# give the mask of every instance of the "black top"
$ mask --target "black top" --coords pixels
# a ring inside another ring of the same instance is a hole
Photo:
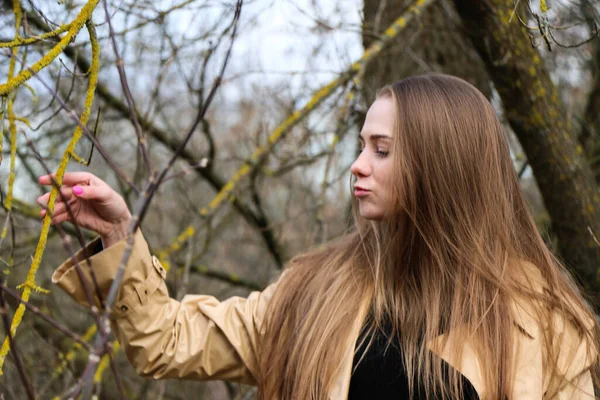
[[[361,346],[355,354],[353,365],[353,373],[351,377],[348,400],[366,400],[409,399],[408,382],[398,338],[397,335],[390,346],[386,349],[392,326],[388,324],[384,327],[385,333],[377,332],[366,354],[356,369],[354,369],[364,352],[368,340]],[[461,375],[463,394],[462,399],[469,400],[478,400],[479,398],[475,389],[465,376]],[[418,381],[415,387],[415,393],[412,399],[418,399],[425,398],[423,386]],[[447,378],[449,369],[454,368],[442,360],[443,374]],[[359,341],[366,333],[363,327]]]

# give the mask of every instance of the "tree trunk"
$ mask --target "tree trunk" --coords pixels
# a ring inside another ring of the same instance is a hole
[[[594,172],[596,183],[600,185],[600,143],[598,143],[600,138],[600,41],[596,38],[590,45],[592,57],[589,63],[589,69],[591,73],[591,88],[588,94],[586,106],[584,110],[579,135],[579,140],[583,147]],[[596,29],[594,21],[598,21],[600,16],[600,5],[598,1],[583,0],[580,7],[582,15],[590,18],[588,22],[588,29],[591,35]]]
[[[409,28],[400,34],[393,44],[383,51],[381,55],[368,66],[365,76],[364,92],[365,98],[369,104],[374,100],[376,91],[386,84],[390,84],[411,75],[428,72],[442,72],[458,76],[472,83],[489,98],[491,94],[490,81],[483,63],[466,36],[462,32],[460,19],[450,0],[438,0],[410,23]],[[363,0],[364,23],[362,33],[363,45],[366,49],[386,28],[394,20],[416,0]]]
[[[561,103],[557,89],[552,82],[537,50],[531,46],[527,30],[521,25],[516,17],[510,19],[514,2],[510,0],[453,0],[468,35],[484,62],[504,105],[506,115],[527,156],[552,221],[552,229],[558,240],[559,251],[565,263],[587,289],[596,291],[598,287],[596,276],[600,261],[600,251],[588,229],[592,230],[596,236],[600,238],[600,200],[591,170],[584,159],[582,146],[578,145],[576,135]]]

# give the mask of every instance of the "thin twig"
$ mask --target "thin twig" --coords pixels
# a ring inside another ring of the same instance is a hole
[[[61,324],[52,318],[43,313],[39,308],[26,301],[23,300],[18,293],[9,288],[5,286],[4,282],[0,282],[0,291],[5,293],[9,295],[22,304],[33,313],[51,325],[56,329],[68,336],[75,341],[80,344],[84,347],[89,351],[91,351],[91,345],[82,340],[79,336],[72,332],[66,327]]]
[[[178,290],[176,295],[176,299],[180,301],[185,296],[187,292],[187,288],[189,284],[190,271],[193,259],[194,241],[190,239],[188,242],[188,246],[185,263],[183,267],[183,272],[180,286]]]
[[[9,342],[12,356],[13,356],[18,373],[23,384],[24,385],[29,399],[35,399],[35,394],[19,353],[10,328],[10,321],[8,315],[8,309],[3,294],[2,290],[0,290],[0,314],[1,314],[5,329]],[[2,276],[0,276],[0,289],[4,289],[4,281]]]
[[[52,175],[51,171],[48,167],[28,136],[23,132],[26,142],[44,169],[47,175],[49,175],[51,180],[52,186],[56,189],[58,194],[65,205],[70,218],[73,223],[77,237],[82,248],[85,248],[86,244],[85,239],[76,221],[75,216],[69,203],[64,196],[60,189],[60,185],[56,181]],[[92,293],[84,276],[74,252],[71,246],[71,242],[70,237],[66,235],[63,229],[58,224],[56,227],[63,241],[65,248],[69,254],[78,274],[78,276],[85,290],[87,299],[92,308],[94,305]],[[103,298],[90,260],[88,260],[89,269],[95,289],[95,292],[101,304],[103,303]],[[46,217],[51,218],[52,216],[48,214]],[[88,258],[86,254],[86,259]]]
[[[96,138],[80,120],[76,113],[71,109],[68,106],[58,93],[51,88],[38,74],[32,75],[42,84],[59,103],[68,116],[80,127],[82,131],[94,145],[107,163],[117,174],[121,179],[125,182],[138,194],[140,194],[140,190],[129,178],[122,169],[118,167],[112,158]],[[25,67],[33,73],[35,72],[28,67]]]
[[[65,233],[61,226],[57,225],[56,227],[62,239],[63,244],[68,253],[77,273],[79,280],[83,287],[89,305],[98,327],[98,330],[103,337],[104,345],[104,351],[109,355],[111,370],[113,371],[119,392],[122,399],[126,399],[122,382],[109,347],[108,336],[108,332],[102,329],[101,325],[103,322],[100,317],[99,310],[95,305],[92,292],[82,270],[79,262],[71,245],[71,239]],[[65,205],[68,213],[75,228],[79,242],[82,248],[86,247],[85,239],[77,223],[73,212],[70,205],[62,193],[58,184],[33,144],[26,134],[24,134],[28,144],[51,179],[52,184],[57,190],[58,194]],[[96,295],[101,305],[103,305],[103,298],[90,258],[91,254],[85,254],[85,259],[88,263],[88,267]],[[46,215],[47,218],[52,216]]]
[[[105,304],[105,310],[101,318],[103,323],[99,324],[99,330],[105,329],[107,334],[111,330],[107,320],[121,284],[127,264],[132,252],[134,241],[134,235],[144,217],[155,192],[175,162],[184,150],[200,122],[204,117],[220,84],[231,54],[232,47],[235,40],[243,0],[238,0],[233,18],[235,24],[231,36],[231,42],[226,54],[220,71],[206,100],[202,104],[193,123],[179,147],[155,180],[152,174],[147,185],[135,204],[131,221],[129,225],[125,249],[123,253],[115,276],[110,287]],[[81,380],[83,384],[83,399],[91,398],[93,387],[93,377],[100,359],[104,343],[103,335],[97,335],[94,346],[95,350],[91,355]]]
[[[112,19],[108,9],[108,2],[104,0],[103,4],[107,20],[111,42],[116,58],[116,63],[122,88],[126,98],[129,109],[129,115],[132,122],[133,122],[134,128],[146,167],[151,174],[152,170],[147,146],[147,142],[137,117],[137,114],[134,101],[129,87],[124,66],[124,61],[120,56],[117,46],[114,30],[112,24]]]

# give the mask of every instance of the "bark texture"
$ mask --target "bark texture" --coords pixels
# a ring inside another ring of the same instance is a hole
[[[489,98],[491,94],[490,81],[483,63],[461,28],[461,21],[450,0],[438,0],[410,23],[409,28],[399,35],[398,39],[392,44],[375,60],[368,66],[365,76],[364,92],[365,98],[369,104],[373,101],[377,90],[383,86],[402,79],[408,76],[428,72],[441,72],[458,76],[472,83]],[[364,16],[363,31],[363,45],[366,49],[386,28],[394,20],[416,0],[364,0],[363,7]]]
[[[596,277],[600,263],[600,251],[587,227],[591,228],[596,236],[600,237],[600,197],[590,168],[585,161],[582,147],[561,103],[557,89],[551,80],[537,49],[532,47],[526,30],[516,18],[510,19],[514,2],[510,0],[453,0],[468,35],[484,63],[502,100],[508,121],[518,137],[530,163],[552,222],[552,230],[558,240],[558,249],[565,263],[589,291],[597,292],[598,282]]]

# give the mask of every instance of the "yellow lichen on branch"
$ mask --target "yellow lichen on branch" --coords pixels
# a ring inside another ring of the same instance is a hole
[[[8,101],[7,109],[9,124],[9,129],[11,145],[10,162],[7,197],[5,203],[7,213],[10,213],[12,209],[13,191],[15,176],[16,145],[17,137],[17,133],[14,110],[13,107],[13,94],[10,94]],[[6,237],[8,224],[5,224],[0,235],[3,240]],[[12,58],[11,60],[11,67],[12,65]]]
[[[57,44],[36,63],[29,68],[25,69],[16,76],[8,79],[6,83],[0,85],[0,96],[7,95],[32,76],[51,63],[66,47],[75,37],[86,23],[91,17],[92,13],[99,1],[100,0],[90,0],[83,7],[76,19],[71,23],[67,33]]]
[[[8,48],[27,45],[35,43],[39,41],[55,37],[65,32],[70,29],[71,25],[70,23],[68,24],[64,24],[54,31],[48,32],[38,36],[34,36],[26,38],[22,38],[19,36],[15,37],[15,39],[10,42],[0,42],[0,48]]]
[[[87,165],[87,161],[82,157],[78,155],[74,152],[70,155],[73,160],[74,160],[78,163],[82,164]]]
[[[60,364],[56,367],[52,374],[52,379],[56,379],[60,375],[62,374],[70,361],[75,358],[76,353],[82,348],[82,344],[75,342],[72,348],[65,354],[60,354],[59,357],[61,360]],[[85,342],[89,341],[97,331],[97,327],[95,324],[90,326],[84,334],[81,339]]]
[[[16,155],[16,117],[14,111],[13,104],[16,93],[7,93],[7,113],[9,125],[9,131],[11,143],[11,154],[9,174],[9,178],[7,198],[5,202],[7,213],[10,213],[12,202],[14,178],[14,167]],[[22,16],[22,12],[19,0],[13,0],[13,12],[15,16],[15,38],[18,39]],[[15,71],[18,52],[18,48],[12,48],[11,57],[9,64],[8,77],[9,80],[13,78]],[[1,238],[5,238],[7,225],[5,225],[0,236]],[[0,121],[3,125],[5,121]],[[0,155],[2,149],[0,147]]]
[[[27,118],[21,117],[17,117],[16,114],[13,118],[14,121],[16,122],[20,122],[24,124],[31,129],[32,127],[31,123]]]
[[[15,39],[19,39],[19,30],[21,25],[22,15],[22,10],[20,4],[20,0],[13,0],[13,12],[15,16]]]
[[[120,348],[119,342],[115,340],[112,343],[112,354],[108,353],[104,355],[99,363],[95,374],[93,380],[94,384],[97,384],[101,382],[103,374],[106,369],[110,364],[110,357],[116,355]]]
[[[52,187],[48,204],[48,212],[44,218],[42,228],[35,252],[25,282],[17,287],[24,290],[21,296],[24,301],[28,301],[33,291],[44,293],[49,292],[35,284],[35,277],[41,262],[42,256],[46,246],[50,225],[55,203],[58,193],[56,187]],[[99,58],[100,50],[93,22],[88,18],[84,23],[88,30],[90,38],[92,51],[92,60],[90,68],[90,75],[84,108],[80,118],[81,125],[85,126],[89,118],[97,84],[100,62]],[[65,151],[55,174],[56,183],[60,186],[67,166],[75,147],[82,135],[82,128],[78,125]],[[18,307],[13,317],[10,328],[12,335],[16,335],[16,331],[22,320],[26,307],[21,303]],[[10,348],[8,338],[5,339],[0,350],[0,375],[2,375],[2,368],[6,357]],[[90,17],[93,8],[84,12],[83,9],[78,18],[83,15]],[[85,5],[84,8],[91,5],[95,6],[99,0],[92,0]]]
[[[11,143],[11,153],[9,175],[8,189],[7,198],[5,204],[6,204],[7,212],[10,212],[11,208],[13,193],[14,175],[14,171],[16,155],[16,136],[17,132],[16,123],[16,118],[13,105],[15,94],[11,93],[8,97],[7,108],[7,113],[9,125],[9,131]],[[10,62],[8,75],[9,79],[13,76],[16,63],[17,49],[15,48],[12,52],[12,56]],[[5,225],[1,237],[4,238],[6,234],[6,227]]]
[[[257,163],[261,157],[269,151],[289,130],[310,113],[320,104],[340,87],[345,84],[357,74],[375,57],[380,53],[383,48],[401,32],[415,15],[418,15],[435,0],[417,0],[413,5],[390,25],[380,39],[369,46],[360,58],[347,69],[329,83],[317,91],[303,108],[294,112],[270,133],[267,143],[258,147],[222,188],[208,205],[200,210],[200,215],[207,216],[215,211],[232,193],[239,181],[251,171],[251,167]],[[171,245],[157,253],[160,261],[167,264],[166,257],[181,247],[184,242],[195,234],[194,226],[190,225],[176,239]]]

